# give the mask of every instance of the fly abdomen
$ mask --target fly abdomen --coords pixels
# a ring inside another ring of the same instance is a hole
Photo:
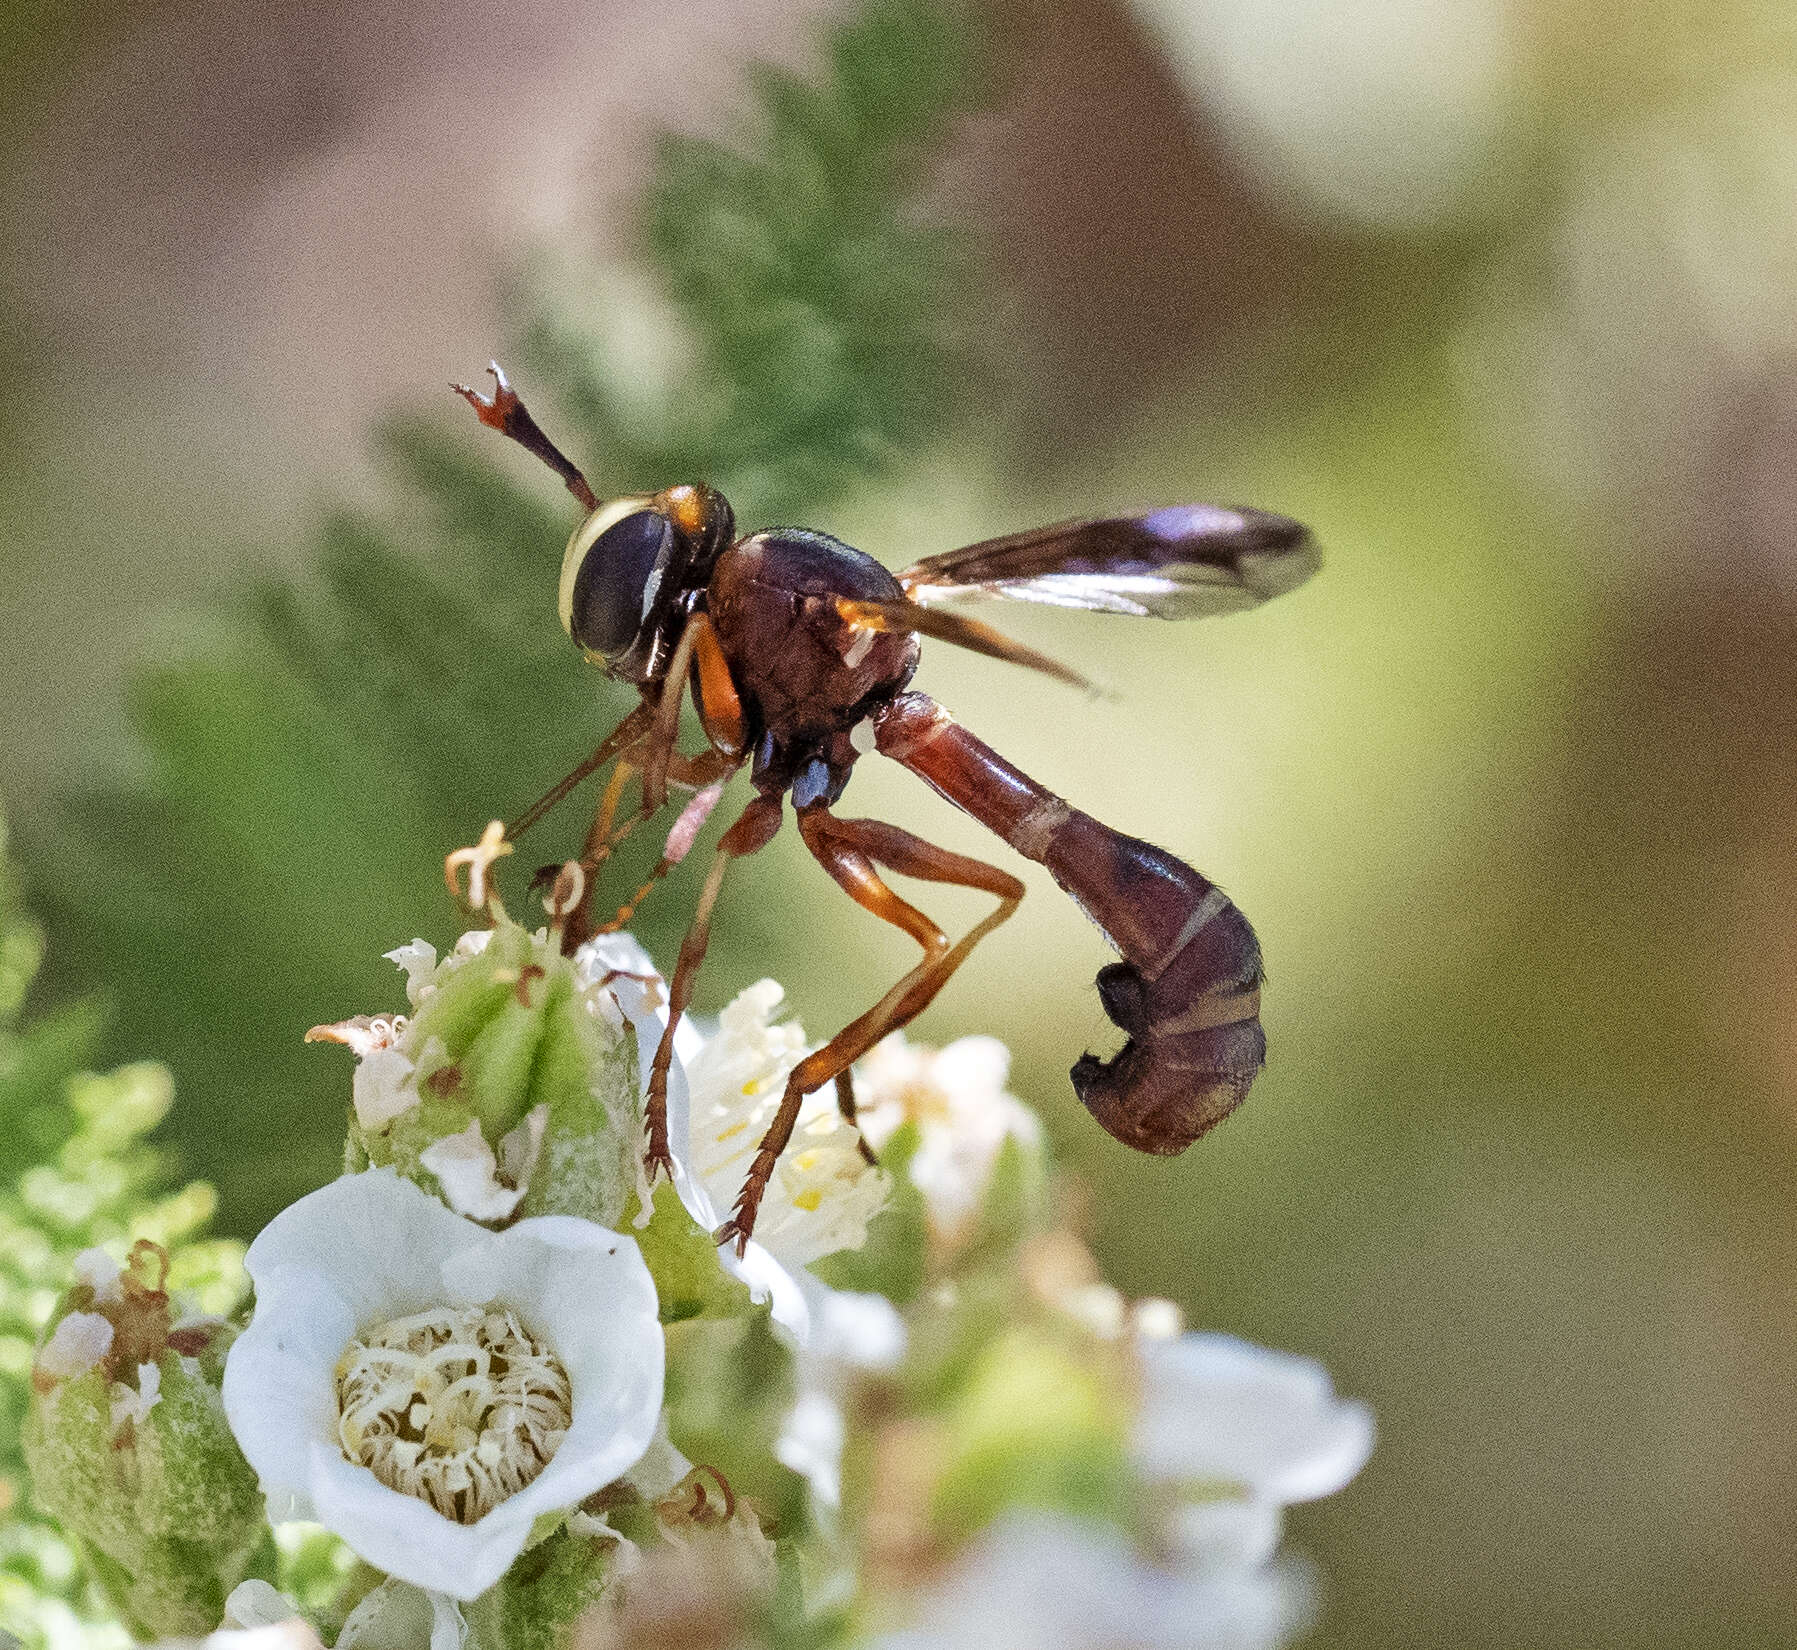
[[[994,752],[922,694],[906,693],[875,719],[879,749],[924,777],[940,794],[1002,836],[1016,851],[1042,864],[1102,930],[1124,959],[1101,970],[1096,981],[1106,1014],[1129,1036],[1124,1048],[1108,1061],[1086,1053],[1071,1068],[1072,1083],[1083,1104],[1106,1130],[1130,1146],[1159,1156],[1179,1153],[1238,1106],[1264,1063],[1265,1039],[1258,1021],[1261,957],[1253,929],[1232,901],[1192,867],[1151,843],[1121,834],[1048,791]]]

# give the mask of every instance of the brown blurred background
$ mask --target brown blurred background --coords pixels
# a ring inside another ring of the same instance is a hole
[[[928,655],[920,682],[1038,778],[1217,877],[1255,919],[1269,958],[1270,1069],[1242,1117],[1177,1162],[1127,1155],[1078,1112],[1065,1067],[1108,1034],[1089,984],[1104,948],[1045,880],[918,1028],[929,1041],[992,1030],[1016,1050],[1015,1082],[1092,1188],[1094,1236],[1119,1282],[1181,1299],[1197,1322],[1318,1355],[1380,1414],[1380,1449],[1352,1491],[1293,1520],[1327,1580],[1319,1646],[1770,1646],[1797,1643],[1797,1357],[1796,950],[1788,923],[1797,807],[1797,29],[1785,5],[1693,0],[1082,0],[1003,12],[997,93],[957,130],[927,189],[933,211],[972,228],[991,286],[975,298],[990,373],[939,446],[817,522],[892,562],[1057,516],[1194,496],[1255,501],[1314,523],[1328,563],[1300,594],[1222,625],[1165,628],[1023,613],[1011,628],[1098,673],[1117,696],[1095,704],[977,659]],[[509,338],[503,293],[524,258],[652,389],[678,345],[632,243],[628,208],[660,129],[724,135],[750,58],[807,68],[819,25],[851,9],[796,0],[303,6],[12,9],[4,74],[8,394],[0,408],[0,784],[34,876],[52,882],[71,788],[143,765],[121,705],[133,674],[227,626],[231,592],[274,565],[303,570],[321,503],[382,496],[366,436],[385,412],[452,414],[438,386],[473,373]],[[860,1009],[905,959],[780,842],[729,894],[702,1007],[773,971],[815,1035]],[[112,1053],[167,1057],[195,1096],[172,1141],[225,1187],[227,1220],[251,1227],[269,1211],[227,1178],[217,1085],[182,1064],[206,1024],[136,1025],[124,1014]],[[974,853],[990,846],[907,776],[863,764],[851,800]],[[378,1003],[311,1002],[296,982],[291,1023],[266,1028],[273,1061],[307,1023]],[[106,985],[105,956],[88,952],[59,988]],[[241,1138],[309,1125],[260,1105]],[[423,902],[413,922],[442,942],[454,914]],[[557,543],[545,544],[541,616],[550,628]],[[509,806],[467,775],[474,817]]]

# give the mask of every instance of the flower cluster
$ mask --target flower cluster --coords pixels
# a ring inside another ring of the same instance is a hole
[[[345,1175],[282,1212],[248,1249],[254,1307],[246,1322],[183,1321],[154,1248],[85,1255],[36,1353],[30,1445],[40,1498],[75,1536],[133,1632],[250,1650],[417,1646],[419,1650],[610,1650],[662,1642],[740,1650],[792,1640],[877,1650],[1279,1645],[1308,1619],[1305,1572],[1278,1555],[1282,1508],[1342,1487],[1367,1457],[1372,1424],[1314,1365],[1218,1336],[1185,1334],[1171,1302],[1124,1300],[1061,1219],[1039,1123],[1007,1089],[1008,1055],[988,1037],[935,1050],[889,1038],[856,1069],[857,1122],[827,1093],[809,1097],[743,1254],[712,1240],[806,1040],[770,980],[739,995],[710,1033],[677,1024],[669,1091],[673,1184],[643,1182],[640,1132],[651,1057],[666,1025],[664,982],[634,941],[610,935],[563,956],[559,933],[498,921],[439,956],[421,941],[391,954],[406,975],[406,1010],[317,1028],[353,1052]]]

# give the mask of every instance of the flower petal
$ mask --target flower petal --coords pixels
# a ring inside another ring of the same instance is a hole
[[[247,1264],[257,1287],[257,1314],[229,1353],[223,1388],[227,1418],[270,1497],[271,1517],[313,1517],[335,1530],[365,1561],[416,1586],[466,1601],[492,1585],[526,1545],[536,1516],[568,1507],[632,1467],[653,1439],[661,1406],[664,1354],[654,1286],[633,1240],[571,1216],[540,1217],[495,1234],[459,1217],[390,1171],[373,1171],[339,1180],[283,1212],[252,1246]],[[550,1346],[568,1374],[573,1396],[572,1424],[547,1467],[531,1484],[471,1525],[457,1525],[424,1501],[389,1488],[365,1467],[345,1460],[337,1436],[336,1362],[358,1328],[435,1305],[507,1304]]]
[[[287,1208],[251,1243],[244,1264],[262,1299],[264,1275],[293,1264],[329,1276],[343,1296],[356,1326],[417,1311],[440,1299],[440,1258],[468,1242],[469,1224],[417,1187],[389,1170],[379,1169],[342,1177]]]
[[[336,1640],[335,1650],[427,1650],[458,1650],[467,1641],[468,1629],[455,1600],[388,1578],[369,1592],[349,1614]]]
[[[1134,1433],[1134,1450],[1143,1471],[1152,1477],[1232,1485],[1256,1498],[1280,1505],[1335,1493],[1355,1476],[1370,1454],[1375,1430],[1367,1406],[1335,1397],[1327,1370],[1312,1360],[1267,1350],[1225,1335],[1188,1333],[1174,1340],[1143,1343],[1144,1394]]]
[[[981,1537],[944,1584],[923,1601],[916,1629],[877,1642],[875,1650],[1066,1650],[1274,1650],[1303,1625],[1311,1604],[1301,1575],[1284,1567],[1195,1573],[1157,1568],[1142,1561],[1116,1532],[1048,1513],[1012,1513]]]
[[[484,1136],[479,1118],[474,1119],[461,1131],[436,1140],[419,1153],[419,1163],[437,1179],[446,1202],[454,1212],[476,1221],[500,1221],[511,1215],[525,1196],[525,1187],[505,1188],[497,1179],[498,1161]],[[533,1108],[533,1116],[547,1108]]]
[[[255,1319],[229,1350],[221,1387],[227,1423],[262,1485],[272,1522],[314,1518],[310,1488],[310,1444],[315,1438],[335,1437],[338,1409],[334,1366],[361,1322],[333,1281],[303,1266],[291,1265],[271,1271],[264,1267],[256,1282]]]
[[[35,1366],[42,1375],[56,1379],[70,1378],[86,1372],[108,1355],[114,1336],[114,1327],[108,1319],[100,1314],[85,1312],[71,1312],[64,1316],[37,1355]]]

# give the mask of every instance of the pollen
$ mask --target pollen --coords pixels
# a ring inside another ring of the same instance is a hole
[[[573,1420],[571,1389],[566,1372],[550,1350],[527,1331],[508,1307],[435,1308],[376,1326],[353,1340],[337,1365],[338,1435],[346,1459],[369,1468],[385,1486],[422,1499],[451,1520],[470,1525],[535,1479],[552,1458]]]

